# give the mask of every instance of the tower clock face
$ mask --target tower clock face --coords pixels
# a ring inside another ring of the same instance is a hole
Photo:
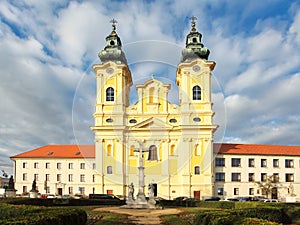
[[[114,69],[110,67],[106,69],[106,73],[111,74],[114,72]]]
[[[196,65],[192,67],[193,71],[197,72],[200,71],[201,67],[200,69],[200,66]]]

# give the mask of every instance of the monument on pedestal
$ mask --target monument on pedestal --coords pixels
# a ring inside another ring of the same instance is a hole
[[[13,176],[11,176],[9,180],[8,188],[6,189],[5,194],[7,198],[12,198],[16,197],[16,191],[18,190],[15,190]]]
[[[294,188],[291,182],[288,188],[288,195],[286,197],[286,202],[293,203],[291,202],[296,202],[296,194],[294,192]]]
[[[30,194],[30,198],[37,198],[38,192],[36,188],[36,180],[34,180],[32,184],[32,188],[29,193]]]
[[[134,186],[132,182],[128,187],[128,196],[126,200],[126,208],[155,208],[156,200],[155,202],[154,195],[154,186],[153,184],[149,184],[148,189],[149,201],[146,200],[146,197],[144,191],[145,184],[144,179],[145,175],[144,174],[144,152],[148,152],[148,150],[143,148],[143,144],[140,140],[139,143],[140,147],[139,148],[134,150],[134,151],[139,153],[139,161],[138,174],[139,186],[138,193],[136,199],[134,199]]]

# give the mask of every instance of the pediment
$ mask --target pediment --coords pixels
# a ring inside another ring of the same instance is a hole
[[[170,129],[173,127],[167,124],[163,121],[157,118],[151,117],[139,123],[132,127],[130,128],[133,129]]]

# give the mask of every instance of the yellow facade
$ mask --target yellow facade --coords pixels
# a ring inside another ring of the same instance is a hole
[[[157,79],[151,78],[143,84],[137,84],[138,102],[129,106],[130,93],[129,89],[132,84],[132,77],[125,58],[120,58],[123,53],[120,49],[121,43],[114,29],[107,38],[108,44],[99,55],[102,63],[93,66],[96,75],[97,87],[96,109],[94,115],[96,125],[91,128],[95,134],[96,156],[97,171],[99,175],[96,180],[99,184],[97,193],[113,193],[119,195],[127,195],[127,187],[132,182],[138,187],[138,169],[139,161],[138,154],[133,150],[139,148],[139,141],[149,151],[144,153],[145,179],[146,185],[153,183],[157,185],[156,190],[158,196],[169,199],[179,196],[201,197],[213,195],[213,133],[217,127],[213,123],[213,115],[211,97],[211,78],[215,63],[200,57],[187,58],[178,65],[176,77],[176,82],[179,88],[179,105],[173,104],[168,101],[168,93],[171,88],[171,84],[164,84]],[[191,32],[192,36],[200,34],[192,28]]]

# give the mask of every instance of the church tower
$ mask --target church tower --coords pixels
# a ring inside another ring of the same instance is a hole
[[[96,91],[97,95],[96,100],[96,109],[94,114],[95,126],[91,127],[92,130],[95,134],[95,142],[97,171],[99,176],[96,181],[100,186],[100,190],[96,190],[97,193],[109,193],[112,188],[121,190],[123,189],[125,161],[124,137],[126,116],[126,108],[129,104],[129,93],[132,82],[131,72],[128,67],[125,55],[121,48],[122,46],[121,40],[116,32],[116,25],[117,21],[113,19],[111,22],[112,24],[112,31],[106,38],[106,46],[98,55],[102,63],[92,66],[96,74]],[[108,181],[107,179],[107,174],[113,174]],[[119,185],[119,187],[115,187],[114,185]]]
[[[187,153],[182,155],[189,164],[183,168],[183,174],[189,174],[183,181],[197,189],[190,191],[194,192],[194,196],[198,196],[201,190],[201,195],[213,195],[213,134],[217,127],[213,122],[212,100],[211,96],[212,90],[212,86],[211,82],[212,72],[215,66],[215,62],[208,61],[208,57],[210,52],[201,42],[202,35],[196,30],[195,25],[196,17],[191,17],[191,30],[186,39],[186,46],[183,50],[181,60],[177,68],[176,83],[179,88],[179,94],[182,136],[183,151]],[[200,170],[201,177],[193,176],[199,172],[195,170]]]

